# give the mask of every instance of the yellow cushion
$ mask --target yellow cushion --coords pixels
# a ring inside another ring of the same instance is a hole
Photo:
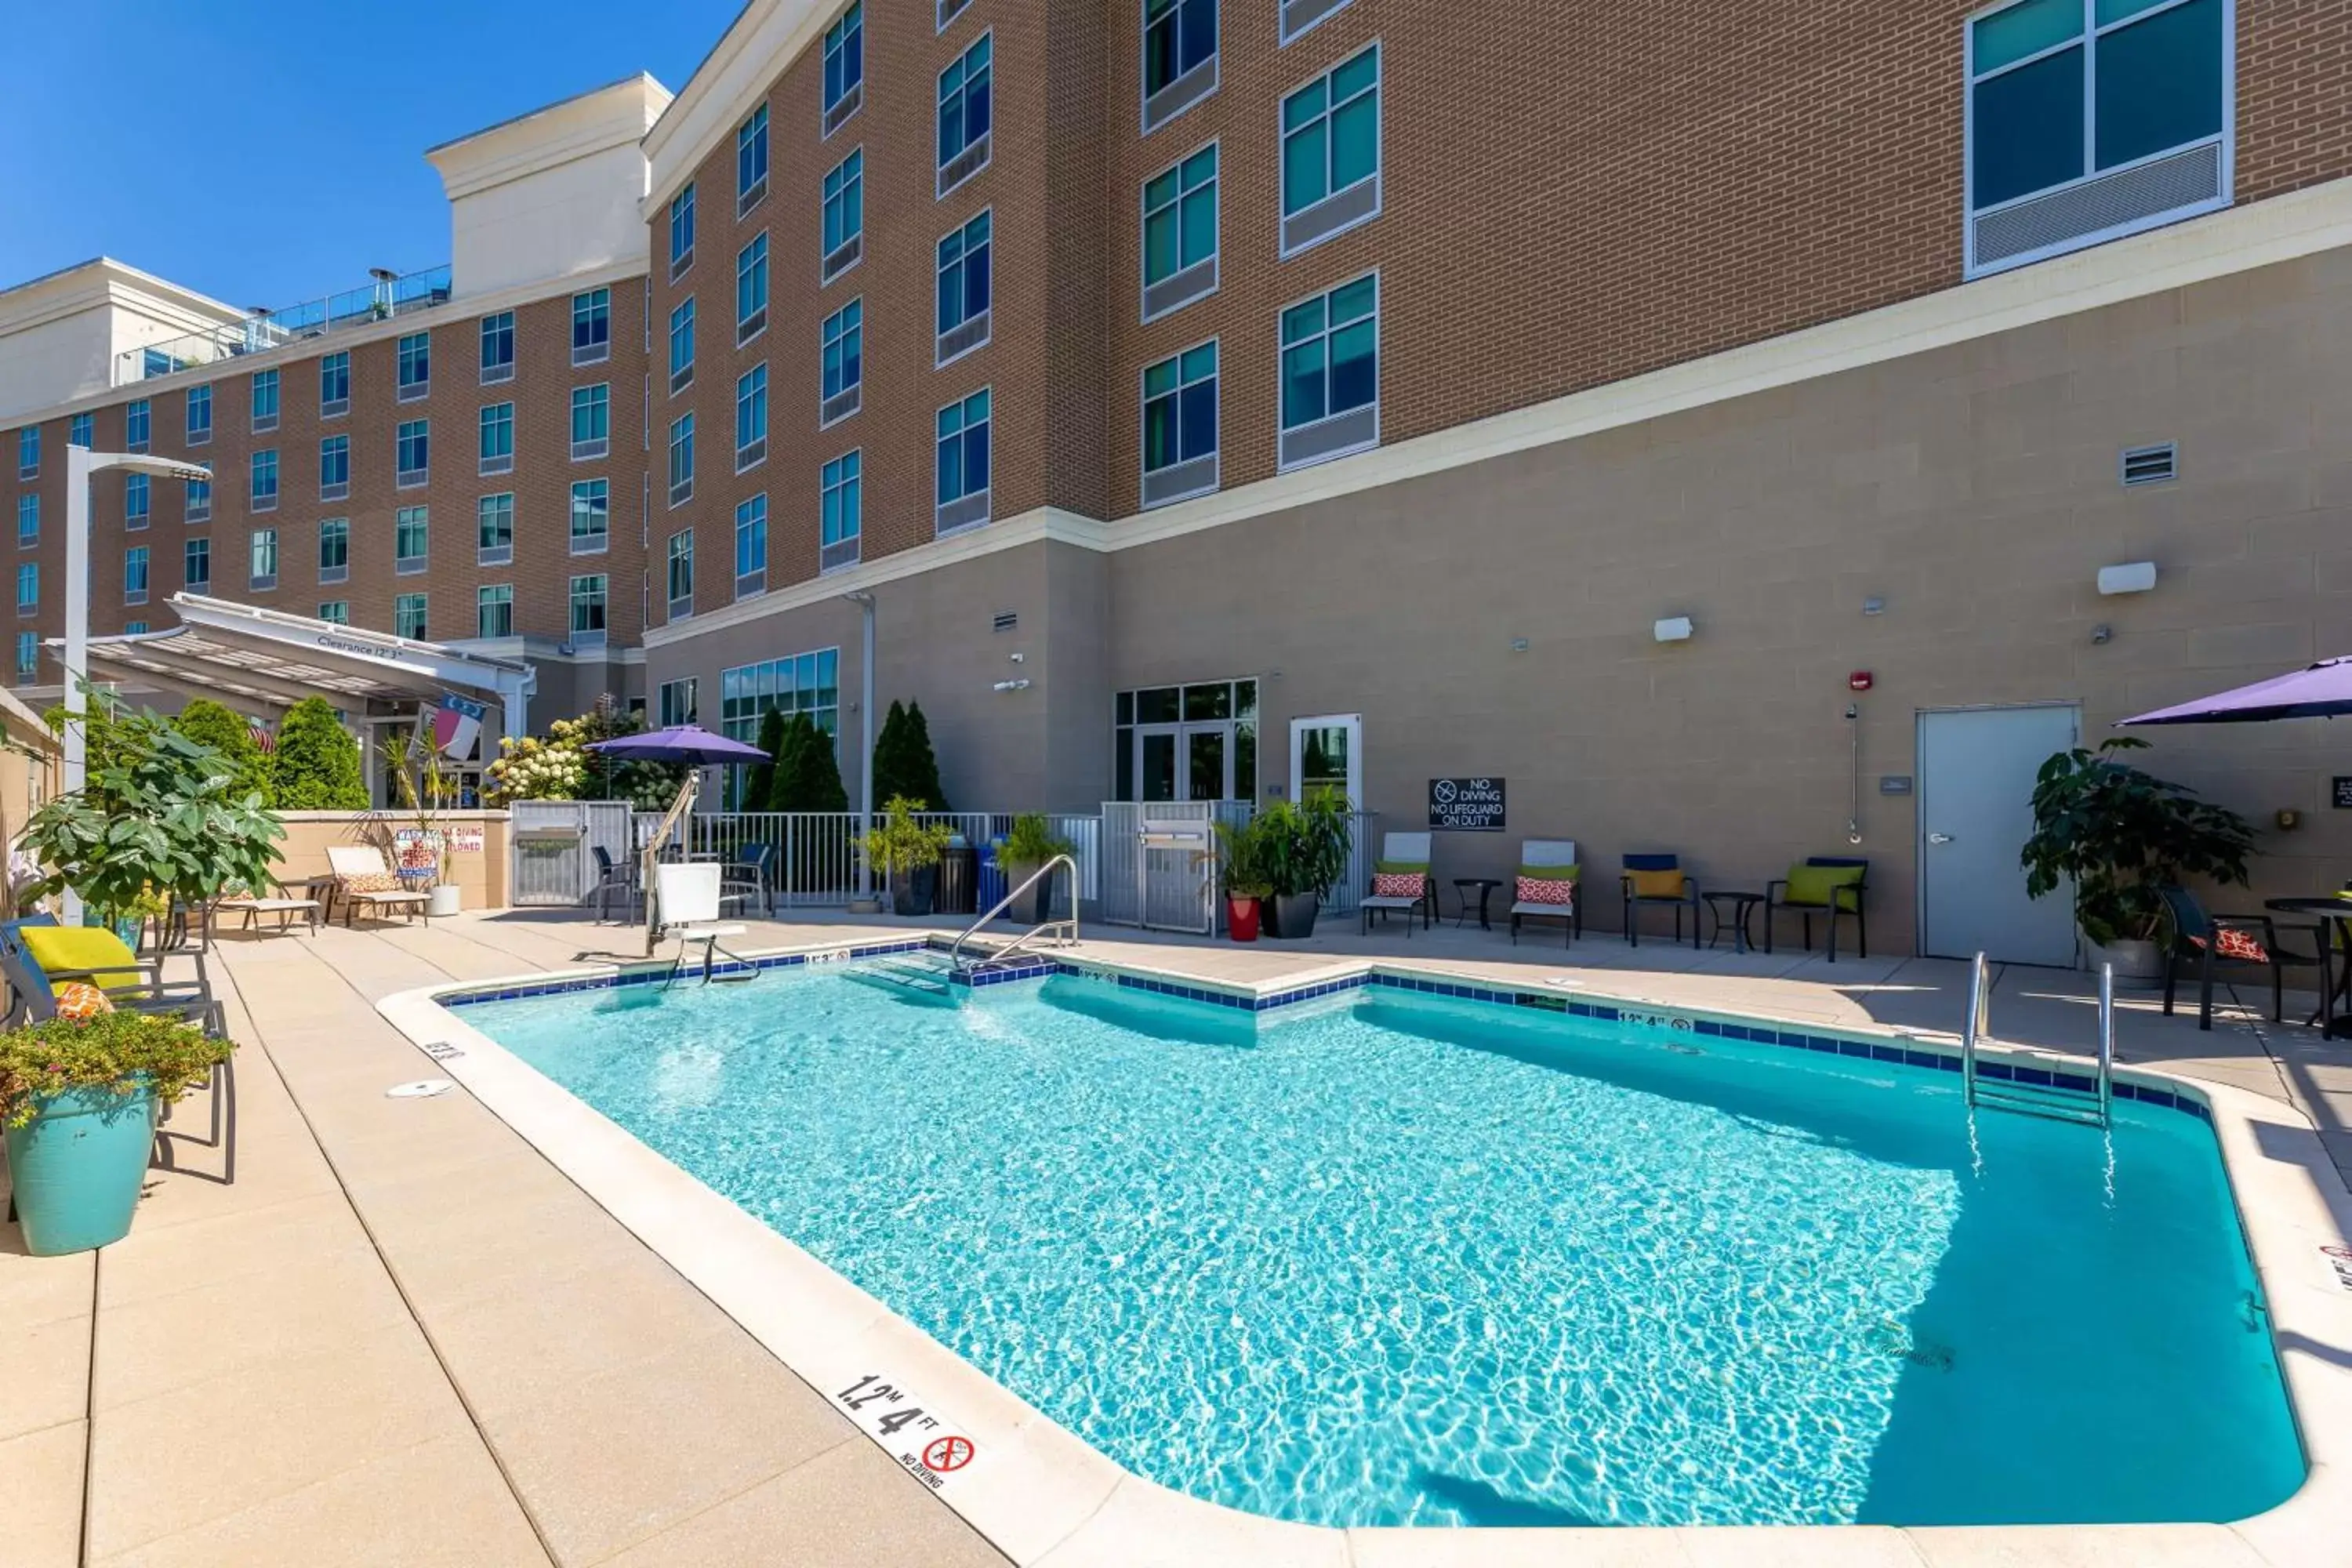
[[[1657,870],[1629,870],[1625,874],[1632,886],[1634,896],[1640,898],[1679,899],[1685,896],[1687,875],[1678,869]]]
[[[90,926],[27,926],[19,928],[27,951],[45,972],[94,971],[99,973],[98,984],[109,991],[139,986],[144,983],[137,969],[137,958],[110,929]]]
[[[1828,907],[1836,889],[1854,886],[1862,881],[1865,868],[1858,866],[1848,867],[1798,865],[1790,868],[1781,902],[1788,905]],[[1841,907],[1852,908],[1853,899],[1841,900]]]

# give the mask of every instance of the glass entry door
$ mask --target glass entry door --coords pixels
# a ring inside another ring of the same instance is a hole
[[[1293,800],[1303,802],[1318,794],[1337,793],[1354,809],[1362,809],[1361,715],[1350,714],[1297,718],[1291,722],[1291,777]]]
[[[1220,801],[1233,798],[1233,732],[1229,723],[1140,726],[1134,731],[1136,798],[1142,801]]]

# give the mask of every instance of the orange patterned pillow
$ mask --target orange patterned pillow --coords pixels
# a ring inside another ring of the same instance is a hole
[[[345,875],[340,879],[340,888],[344,893],[356,894],[398,892],[407,890],[396,874],[387,871]]]
[[[1570,907],[1573,904],[1574,882],[1570,880],[1539,879],[1522,875],[1517,879],[1517,902]]]
[[[1373,897],[1417,899],[1423,895],[1426,879],[1424,873],[1412,872],[1408,873],[1376,873],[1373,878]]]
[[[113,1003],[99,986],[84,982],[66,982],[54,988],[55,1015],[59,1018],[81,1024],[100,1015],[115,1011]]]
[[[2226,928],[2215,931],[2212,945],[2215,955],[2221,959],[2256,963],[2269,963],[2271,960],[2265,949],[2251,934],[2240,930]],[[2191,937],[2192,943],[2200,947],[2205,945],[2203,939]]]

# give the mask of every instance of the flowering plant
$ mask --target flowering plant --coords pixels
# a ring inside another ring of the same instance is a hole
[[[228,1040],[207,1037],[200,1028],[175,1017],[126,1011],[100,1013],[83,1022],[54,1018],[0,1035],[0,1125],[21,1127],[34,1120],[44,1098],[75,1089],[109,1086],[124,1094],[154,1095],[168,1104],[207,1079],[214,1066],[228,1058],[236,1047]]]

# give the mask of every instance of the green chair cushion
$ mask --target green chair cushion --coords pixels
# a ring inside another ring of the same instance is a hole
[[[1790,868],[1780,903],[1792,906],[1828,907],[1839,889],[1856,886],[1862,882],[1866,868],[1859,866],[1817,866],[1800,864]]]
[[[1577,865],[1555,866],[1540,866],[1521,864],[1516,873],[1517,877],[1542,880],[1554,880],[1579,881],[1580,875],[1580,867]]]
[[[1375,872],[1382,874],[1428,874],[1429,863],[1381,859],[1376,862]]]

